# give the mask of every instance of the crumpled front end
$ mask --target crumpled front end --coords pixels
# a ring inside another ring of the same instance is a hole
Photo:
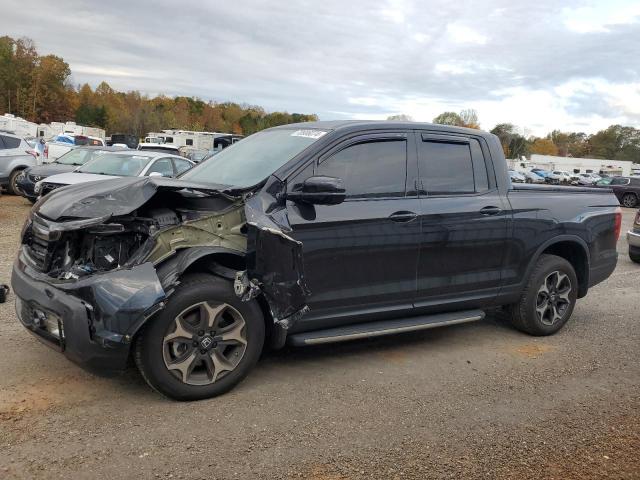
[[[69,187],[53,193],[35,207],[23,230],[21,252],[15,263],[12,282],[18,301],[17,309],[21,322],[39,337],[81,363],[109,363],[109,368],[122,368],[128,355],[130,342],[136,332],[153,314],[162,309],[189,264],[204,256],[222,252],[244,259],[246,269],[235,272],[236,294],[245,301],[260,295],[264,296],[274,322],[286,329],[306,311],[307,290],[302,265],[302,244],[291,237],[285,208],[277,201],[282,182],[273,178],[261,192],[226,192],[183,182],[135,178],[103,182],[90,189],[82,185]]]

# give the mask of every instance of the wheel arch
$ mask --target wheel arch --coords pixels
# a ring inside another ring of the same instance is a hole
[[[529,278],[534,267],[541,255],[546,254],[556,255],[568,261],[573,267],[578,279],[578,299],[583,297],[588,293],[589,279],[589,271],[590,259],[588,245],[582,238],[572,235],[561,235],[549,240],[540,246],[533,257],[527,269],[525,279]]]
[[[161,284],[168,298],[179,283],[181,278],[190,273],[205,273],[221,277],[233,282],[235,277],[235,272],[246,269],[246,258],[244,252],[238,251],[223,247],[214,246],[212,247],[194,247],[181,250],[175,255],[156,267],[156,271]],[[262,312],[265,325],[265,344],[269,341],[272,345],[281,335],[277,333],[278,328],[275,324],[267,301],[261,293],[256,299]],[[153,318],[152,314],[142,322],[131,335],[132,339],[131,344],[135,344],[135,338],[142,331],[144,326]]]

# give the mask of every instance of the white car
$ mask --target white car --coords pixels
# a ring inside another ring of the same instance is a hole
[[[597,181],[601,179],[602,178],[598,175],[594,173],[581,173],[576,176],[578,177],[577,178],[575,184],[578,185],[594,185]]]
[[[560,171],[556,170],[557,171],[552,171],[552,172],[549,176],[551,183],[558,184],[567,184],[571,183],[572,179],[571,177],[572,177],[568,172],[564,171]]]
[[[53,162],[76,146],[105,146],[104,140],[100,138],[82,135],[66,134],[60,134],[45,144],[44,153],[44,163]]]
[[[525,170],[520,172],[525,178],[525,182],[528,183],[538,183],[542,184],[546,183],[546,181],[544,177],[532,171],[529,171]]]
[[[50,176],[35,184],[34,193],[40,196],[45,195],[58,188],[67,185],[111,179],[127,176],[152,176],[175,177],[191,168],[196,164],[184,158],[160,152],[144,152],[129,150],[121,151],[105,151],[95,155],[93,159],[71,172],[63,173]]]

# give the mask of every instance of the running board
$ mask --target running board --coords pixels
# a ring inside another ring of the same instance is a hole
[[[397,319],[364,323],[328,329],[289,335],[286,342],[295,346],[313,345],[346,341],[365,338],[369,338],[400,333],[417,331],[481,320],[486,316],[482,310],[468,310],[458,312],[416,316]]]

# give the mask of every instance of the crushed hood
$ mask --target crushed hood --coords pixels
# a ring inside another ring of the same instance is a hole
[[[110,216],[127,215],[143,205],[161,189],[177,191],[185,189],[189,189],[207,193],[220,193],[227,192],[226,187],[207,184],[203,184],[159,177],[124,177],[106,180],[104,176],[97,175],[99,183],[89,182],[80,183],[55,190],[39,201],[34,207],[34,212],[50,220],[57,221],[69,218],[83,219]],[[83,175],[72,173],[68,175]]]

